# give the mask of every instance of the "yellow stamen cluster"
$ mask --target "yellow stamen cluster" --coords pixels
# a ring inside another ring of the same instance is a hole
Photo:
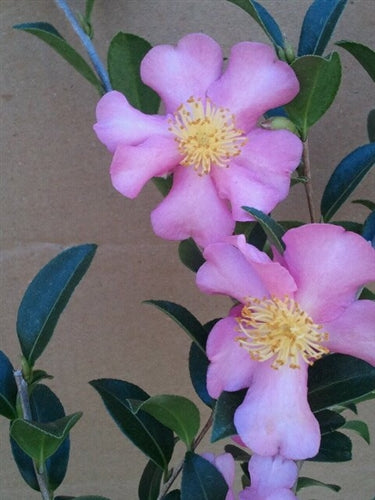
[[[236,129],[234,116],[227,108],[217,107],[207,98],[204,102],[191,96],[184,105],[182,103],[169,121],[169,131],[175,135],[175,139],[178,145],[178,149],[183,158],[181,162],[182,166],[192,166],[199,175],[208,174],[213,166],[228,167],[231,159],[241,153],[241,148],[246,144],[247,140],[242,130]]]
[[[318,359],[330,351],[320,343],[328,340],[328,334],[321,331],[323,326],[315,324],[309,315],[292,299],[285,297],[284,299],[274,298],[265,298],[261,300],[254,298],[248,299],[241,312],[241,316],[236,318],[241,335],[236,339],[242,347],[247,350],[253,360],[264,361],[273,357],[275,358],[271,366],[276,369],[284,365],[288,364],[290,368],[299,368],[300,357],[307,363],[311,365]]]

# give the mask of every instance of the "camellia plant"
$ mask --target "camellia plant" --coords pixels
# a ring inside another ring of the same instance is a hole
[[[375,163],[375,109],[368,114],[368,141],[344,157],[335,168],[322,195],[319,214],[313,203],[308,139],[311,126],[318,122],[333,102],[341,83],[340,51],[325,52],[347,0],[314,0],[304,17],[297,50],[290,45],[264,5],[253,0],[230,0],[254,20],[268,36],[270,45],[240,40],[225,58],[217,41],[202,33],[182,34],[178,44],[153,46],[135,34],[117,33],[110,44],[106,71],[93,45],[92,12],[95,0],[87,0],[84,14],[75,15],[64,0],[56,0],[86,48],[92,66],[47,22],[28,23],[14,26],[42,39],[65,59],[99,91],[94,132],[112,155],[110,174],[114,188],[127,198],[135,198],[151,178],[165,198],[151,212],[151,226],[158,237],[178,241],[180,261],[195,273],[197,289],[204,294],[220,294],[229,298],[227,316],[203,324],[182,305],[163,300],[146,301],[176,321],[192,340],[188,361],[191,381],[198,398],[212,411],[208,422],[201,427],[199,409],[193,401],[180,395],[160,394],[150,395],[132,381],[104,378],[89,381],[120,431],[149,459],[139,480],[139,500],[277,500],[298,498],[300,489],[317,484],[339,492],[340,487],[300,475],[303,461],[342,462],[351,460],[352,441],[343,430],[353,430],[369,442],[367,423],[348,419],[344,410],[355,412],[358,404],[375,396],[375,296],[368,286],[375,281],[375,201],[366,199],[354,200],[370,210],[363,224],[332,219]],[[10,448],[23,480],[44,499],[105,499],[100,496],[55,496],[67,470],[70,449],[69,432],[81,417],[81,412],[66,415],[60,400],[44,382],[51,376],[35,366],[51,338],[60,316],[95,255],[95,244],[84,244],[66,249],[46,265],[29,284],[18,310],[17,333],[22,353],[22,365],[16,370],[5,353],[0,352],[0,412],[10,423]],[[270,213],[296,183],[303,183],[311,221],[276,221]],[[335,41],[338,49],[348,51],[358,61],[358,71],[365,71],[375,82],[375,52],[354,40]],[[213,443],[225,439],[224,452],[217,455],[199,444],[207,433]],[[175,462],[177,442],[185,446],[184,456]]]

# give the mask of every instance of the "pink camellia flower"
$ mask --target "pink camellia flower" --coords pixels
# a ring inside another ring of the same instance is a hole
[[[203,292],[224,294],[236,298],[241,304],[232,309],[231,314],[217,323],[210,333],[207,344],[207,354],[210,361],[207,377],[208,392],[216,399],[222,391],[235,391],[248,387],[247,396],[235,412],[234,423],[241,440],[257,454],[269,456],[280,455],[290,459],[305,459],[317,455],[320,443],[320,432],[318,423],[311,411],[307,401],[307,367],[329,351],[352,355],[375,365],[375,302],[368,300],[357,300],[359,291],[365,283],[375,280],[375,250],[360,236],[331,224],[308,224],[285,232],[283,240],[287,248],[282,256],[275,251],[273,261],[264,253],[246,243],[243,235],[228,237],[225,242],[210,244],[204,251],[205,262],[197,273],[197,285]]]
[[[193,237],[198,244],[203,246],[233,232],[235,221],[249,220],[250,216],[241,209],[243,205],[251,206],[268,213],[288,194],[290,174],[299,164],[302,148],[300,140],[287,130],[264,130],[256,125],[260,118],[267,110],[290,102],[298,92],[299,85],[293,70],[285,63],[278,60],[272,47],[259,43],[245,42],[235,45],[232,49],[226,69],[222,70],[223,58],[220,46],[205,34],[189,34],[180,40],[176,47],[165,45],[156,46],[147,53],[141,64],[141,79],[161,96],[166,110],[166,116],[147,115],[133,108],[122,94],[116,91],[108,92],[97,105],[97,122],[94,127],[97,136],[114,155],[110,170],[113,185],[121,194],[134,199],[148,180],[155,176],[163,176],[173,173],[173,185],[171,191],[152,213],[151,218],[155,233],[165,239],[178,240]]]
[[[281,456],[269,457],[265,457],[258,455],[253,455],[249,462],[249,470],[251,481],[251,486],[246,488],[239,495],[239,500],[293,500],[298,499],[291,490],[297,479],[298,473],[298,469],[295,463],[291,460],[286,459]]]
[[[235,497],[233,489],[233,485],[235,477],[235,464],[232,455],[228,453],[224,453],[216,456],[212,453],[203,453],[201,456],[215,466],[217,470],[221,473],[225,480],[228,486],[228,491],[225,500],[235,500]]]

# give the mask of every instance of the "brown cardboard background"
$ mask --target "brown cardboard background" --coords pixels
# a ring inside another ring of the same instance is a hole
[[[148,214],[161,198],[151,182],[134,202],[126,199],[112,189],[108,173],[110,156],[92,133],[97,96],[95,90],[46,45],[32,36],[10,29],[13,24],[42,20],[53,23],[60,32],[83,53],[75,35],[52,0],[1,0],[1,160],[2,168],[1,201],[2,254],[1,259],[1,346],[16,367],[20,362],[14,330],[18,304],[28,283],[40,268],[63,248],[85,242],[96,242],[99,246],[94,262],[61,318],[52,342],[38,364],[56,377],[49,385],[59,396],[68,414],[82,409],[84,417],[72,432],[71,460],[67,476],[58,494],[103,494],[114,500],[137,498],[137,484],[146,459],[120,433],[112,423],[93,389],[86,382],[102,377],[120,378],[137,383],[150,393],[176,393],[196,399],[190,385],[186,363],[189,341],[176,325],[150,306],[142,305],[142,300],[152,298],[172,300],[184,305],[203,321],[225,314],[228,306],[226,299],[202,296],[195,288],[193,275],[178,260],[176,243],[159,240],[151,231]],[[98,0],[94,10],[95,43],[103,59],[110,39],[119,30],[143,36],[153,44],[174,43],[187,32],[203,31],[212,36],[223,46],[226,54],[232,44],[247,39],[267,41],[255,22],[239,9],[223,0]],[[374,87],[369,77],[349,55],[340,50],[344,72],[342,85],[335,103],[318,125],[312,129],[310,138],[315,196],[317,201],[333,167],[351,150],[366,142],[366,116],[374,101]],[[373,474],[375,451],[351,433],[354,445],[353,462],[335,465],[311,464],[304,466],[303,474],[342,485],[344,490],[338,495],[327,490],[309,489],[300,498],[353,499],[370,500],[375,491]],[[346,38],[374,46],[374,3],[370,0],[351,0],[335,32],[335,40]],[[10,458],[6,421],[0,423],[0,498],[6,500],[39,498],[21,480]],[[264,3],[277,20],[293,45],[298,41],[297,32],[310,1],[268,0]],[[276,212],[281,217],[307,219],[302,186],[298,186]],[[337,217],[363,220],[367,210],[347,204]],[[373,198],[375,184],[373,173],[352,198]],[[375,437],[373,403],[364,403],[358,415],[369,423]],[[202,408],[204,419],[209,414]]]

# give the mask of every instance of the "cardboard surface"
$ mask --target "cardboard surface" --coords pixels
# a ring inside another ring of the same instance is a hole
[[[138,384],[151,394],[176,393],[196,399],[190,384],[186,362],[189,346],[189,339],[171,320],[141,301],[151,298],[172,300],[190,309],[202,322],[226,314],[229,304],[224,298],[207,297],[197,292],[193,275],[179,262],[176,243],[159,240],[152,232],[148,215],[162,197],[150,182],[135,201],[127,200],[112,188],[108,173],[111,156],[97,140],[92,130],[98,97],[93,88],[46,45],[31,35],[11,29],[14,24],[41,20],[52,23],[83,55],[79,42],[54,2],[46,0],[1,0],[1,164],[2,172],[1,195],[1,347],[17,367],[20,361],[15,331],[17,308],[26,286],[39,269],[62,249],[79,243],[94,242],[99,245],[93,264],[61,318],[53,340],[38,365],[56,377],[48,384],[59,396],[68,414],[82,409],[84,416],[71,433],[71,460],[66,480],[57,493],[67,495],[102,494],[114,500],[137,499],[137,485],[146,460],[117,430],[88,381],[100,377],[121,378]],[[94,8],[95,43],[103,59],[111,38],[120,30],[143,36],[153,44],[174,43],[186,33],[204,31],[220,42],[227,56],[231,45],[246,39],[268,42],[253,20],[237,7],[223,0],[98,0]],[[366,117],[373,104],[374,87],[369,77],[350,55],[339,49],[343,67],[343,79],[337,100],[319,124],[311,130],[310,143],[315,198],[317,203],[334,166],[354,148],[367,142]],[[340,494],[314,488],[302,493],[300,498],[351,499],[371,500],[375,492],[373,475],[375,451],[352,433],[354,461],[337,465],[305,464],[302,474],[343,486]],[[370,0],[349,1],[333,40],[348,39],[374,46],[374,3]],[[40,497],[25,486],[11,459],[7,435],[8,423],[0,420],[0,499],[5,500],[26,500]],[[295,47],[298,41],[297,32],[310,1],[267,0],[266,5]],[[276,217],[309,220],[302,186],[296,186],[290,198],[275,210]],[[367,213],[366,209],[347,203],[336,218],[362,221]],[[352,198],[372,198],[375,191],[375,174],[371,174]],[[374,438],[373,402],[362,404],[358,416],[369,423]],[[201,450],[221,448],[207,444]],[[83,9],[84,1],[73,3]],[[209,417],[204,408],[202,418]]]

